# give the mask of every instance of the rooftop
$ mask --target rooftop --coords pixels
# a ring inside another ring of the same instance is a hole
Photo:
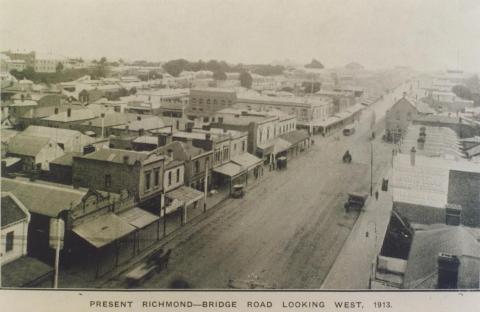
[[[25,207],[14,198],[14,195],[7,193],[2,192],[1,197],[1,226],[3,227],[17,222],[24,219],[28,219],[28,215],[26,211],[24,211]]]
[[[52,140],[47,137],[36,137],[27,135],[19,134],[10,139],[8,146],[8,152],[13,154],[29,156],[35,156]]]
[[[129,165],[134,165],[136,161],[143,162],[155,154],[148,152],[142,152],[126,150],[118,149],[112,149],[104,148],[92,153],[78,157],[80,158],[111,162],[119,164],[123,164],[126,159],[128,164]],[[163,156],[159,156],[155,155],[155,158],[159,159],[163,159]]]
[[[20,202],[24,204],[27,209],[31,212],[52,217],[57,217],[59,213],[63,210],[69,209],[78,204],[86,193],[85,191],[76,190],[64,187],[60,187],[48,184],[30,182],[17,179],[13,179],[1,178],[1,185],[2,191],[9,192],[16,196]]]

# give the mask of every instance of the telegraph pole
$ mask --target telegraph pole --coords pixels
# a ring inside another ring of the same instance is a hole
[[[209,160],[207,158],[205,161],[205,170],[204,187],[204,213],[206,213],[207,209],[207,202],[208,184],[208,164]]]
[[[371,165],[370,176],[370,196],[374,195],[373,194],[373,141],[371,141],[371,151],[370,156],[371,160],[370,165]]]

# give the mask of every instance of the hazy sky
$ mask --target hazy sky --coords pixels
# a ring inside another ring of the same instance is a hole
[[[213,59],[247,63],[267,63],[277,60],[289,59],[305,62],[315,57],[328,66],[343,65],[351,61],[357,61],[370,68],[387,67],[398,65],[407,65],[423,69],[460,68],[471,71],[480,71],[480,0],[264,0],[58,0],[0,0],[0,45],[2,49],[24,49],[90,58],[105,56],[110,59],[124,58],[129,60],[144,59],[162,61],[182,57],[190,60]]]

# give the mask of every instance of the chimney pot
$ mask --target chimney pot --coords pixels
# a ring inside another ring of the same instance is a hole
[[[439,253],[438,258],[437,256],[438,272],[437,289],[456,289],[458,282],[458,274],[460,263],[460,261],[457,256],[451,254],[443,253]]]

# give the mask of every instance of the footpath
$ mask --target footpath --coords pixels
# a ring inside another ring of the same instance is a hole
[[[389,221],[392,205],[391,186],[388,192],[381,191],[379,188],[382,176],[374,189],[378,189],[379,193],[378,201],[375,198],[375,194],[368,199],[365,208],[361,213],[344,245],[339,254],[334,264],[330,270],[321,287],[323,289],[368,289],[369,285],[369,280],[374,265],[374,261],[381,248]],[[384,177],[391,181],[391,170]]]

